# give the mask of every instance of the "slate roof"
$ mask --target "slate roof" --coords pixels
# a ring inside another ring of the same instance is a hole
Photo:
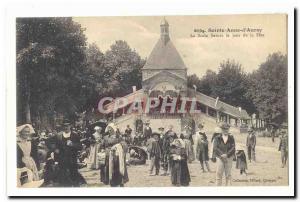
[[[181,57],[173,44],[171,40],[169,40],[165,45],[161,39],[159,39],[151,53],[147,60],[145,65],[144,65],[143,69],[159,69],[159,70],[163,69],[167,70],[168,69],[186,69],[186,67]]]

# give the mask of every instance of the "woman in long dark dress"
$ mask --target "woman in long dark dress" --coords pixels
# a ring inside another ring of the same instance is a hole
[[[104,138],[105,158],[105,164],[101,167],[100,172],[100,181],[107,185],[116,186],[124,186],[125,183],[129,181],[128,176],[126,165],[126,158],[125,143],[121,141],[120,136],[119,138],[116,134],[116,129],[115,125],[112,123],[107,126],[107,127],[105,131],[107,134]]]
[[[170,157],[171,163],[170,161],[171,171],[171,181],[174,186],[188,186],[191,180],[189,171],[188,167],[186,150],[185,148],[185,144],[183,140],[178,138],[174,140],[171,144],[170,153]]]
[[[239,150],[236,151],[236,157],[237,159],[236,164],[236,168],[239,169],[240,169],[240,174],[242,175],[244,172],[247,176],[246,168],[247,170],[247,161],[246,156],[244,150],[239,149]]]

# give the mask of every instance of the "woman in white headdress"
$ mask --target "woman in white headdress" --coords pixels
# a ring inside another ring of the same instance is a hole
[[[94,131],[95,129],[95,134],[94,132],[90,140],[91,142],[90,152],[87,164],[87,168],[92,169],[99,169],[99,164],[98,155],[97,155],[100,151],[101,147],[102,135],[101,133],[102,129],[100,126],[95,126]]]
[[[178,138],[177,138],[171,143],[170,150],[170,161],[171,179],[172,185],[177,186],[188,186],[191,180],[187,161],[187,155],[185,147],[185,143],[182,139]]]
[[[102,168],[101,166],[100,175],[100,181],[107,185],[116,186],[124,186],[125,183],[129,180],[126,165],[126,154],[124,146],[121,142],[121,138],[116,134],[117,128],[115,124],[113,123],[109,123],[105,130],[106,136],[104,137],[105,159],[105,164]]]
[[[32,141],[31,136],[31,135],[35,133],[33,128],[30,124],[26,124],[21,126],[17,127],[17,167],[20,172],[18,172],[18,186],[20,186],[24,183],[20,182],[22,181],[21,170],[25,171],[26,169],[28,177],[27,175],[27,177],[34,181],[38,181],[39,179],[39,174],[37,164],[38,164],[38,160],[37,145]]]

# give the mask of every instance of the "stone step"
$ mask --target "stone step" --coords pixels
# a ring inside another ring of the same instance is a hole
[[[173,125],[173,129],[178,133],[181,132],[181,119],[172,117],[173,118],[164,118],[160,119],[148,117],[143,117],[144,121],[146,120],[150,120],[150,125],[152,129],[153,132],[158,130],[159,127],[164,127],[166,131],[169,125]],[[134,134],[136,116],[138,116],[134,114],[129,114],[118,117],[114,120],[115,124],[117,125],[121,132],[125,131],[127,124],[128,126],[129,124],[132,129]],[[204,128],[207,133],[210,134],[214,133],[215,129],[218,125],[216,122],[215,118],[206,115],[206,114],[202,114],[194,117],[197,126],[200,121],[204,123]],[[235,134],[239,133],[239,128],[234,126],[233,125],[230,129],[231,133]]]

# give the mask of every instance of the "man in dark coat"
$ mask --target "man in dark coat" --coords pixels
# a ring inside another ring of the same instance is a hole
[[[171,139],[174,139],[175,133],[174,131],[173,133],[173,126],[169,126],[169,129],[165,134],[162,140],[162,162],[163,162],[162,164],[164,172],[162,175],[168,175],[169,165],[169,164],[170,158],[169,160],[170,153],[170,149]]]
[[[81,148],[80,138],[76,133],[72,132],[70,128],[70,124],[68,121],[64,121],[64,130],[57,135],[56,140],[56,152],[58,153],[57,157],[57,161],[59,166],[60,171],[59,178],[59,182],[60,186],[66,186],[66,187],[70,186],[74,187],[79,186],[86,184],[86,183],[84,179],[78,171],[78,167],[77,160],[78,151],[82,149]]]
[[[288,156],[288,135],[287,137],[288,132],[287,128],[287,124],[283,124],[281,131],[282,137],[280,139],[279,150],[281,153],[281,159],[282,163],[281,167],[284,168],[286,164]]]
[[[158,133],[153,133],[152,135],[153,139],[154,140],[150,142],[149,149],[149,156],[151,161],[150,166],[150,175],[153,175],[153,170],[155,167],[155,175],[158,175],[159,173],[160,165],[161,153],[161,149],[159,143],[160,134]]]
[[[197,158],[200,162],[201,168],[203,173],[204,171],[205,173],[204,164],[205,162],[206,167],[208,172],[210,172],[209,163],[208,164],[209,159],[208,152],[208,145],[207,136],[204,134],[206,133],[202,134],[198,133],[200,134],[200,138],[199,138],[196,146],[197,154]]]
[[[275,136],[276,130],[274,126],[271,126],[271,134],[273,144],[275,141]]]
[[[131,138],[132,128],[131,130],[130,125],[127,125],[127,129],[126,127],[124,135],[125,135],[125,140],[128,145],[131,145],[132,143],[132,136]]]
[[[235,141],[233,136],[229,134],[229,128],[230,128],[229,124],[225,123],[221,123],[220,125],[221,131],[222,129],[222,134],[216,137],[215,137],[214,141],[213,152],[213,158],[216,158],[217,167],[216,174],[216,185],[221,187],[222,183],[222,179],[224,172],[225,174],[226,181],[225,185],[231,185],[231,175],[232,163],[235,156]]]
[[[164,129],[165,128],[161,127],[159,128],[158,128],[160,136],[159,140],[159,144],[162,150],[164,135],[165,137]]]
[[[145,124],[146,125],[144,129],[143,135],[144,139],[144,146],[146,144],[149,138],[151,138],[152,134],[152,130],[150,126],[150,122],[148,119]]]
[[[255,133],[253,129],[253,127],[249,127],[248,130],[248,134],[246,144],[248,156],[248,159],[251,163],[251,160],[255,161],[256,160],[255,155],[256,138]]]

